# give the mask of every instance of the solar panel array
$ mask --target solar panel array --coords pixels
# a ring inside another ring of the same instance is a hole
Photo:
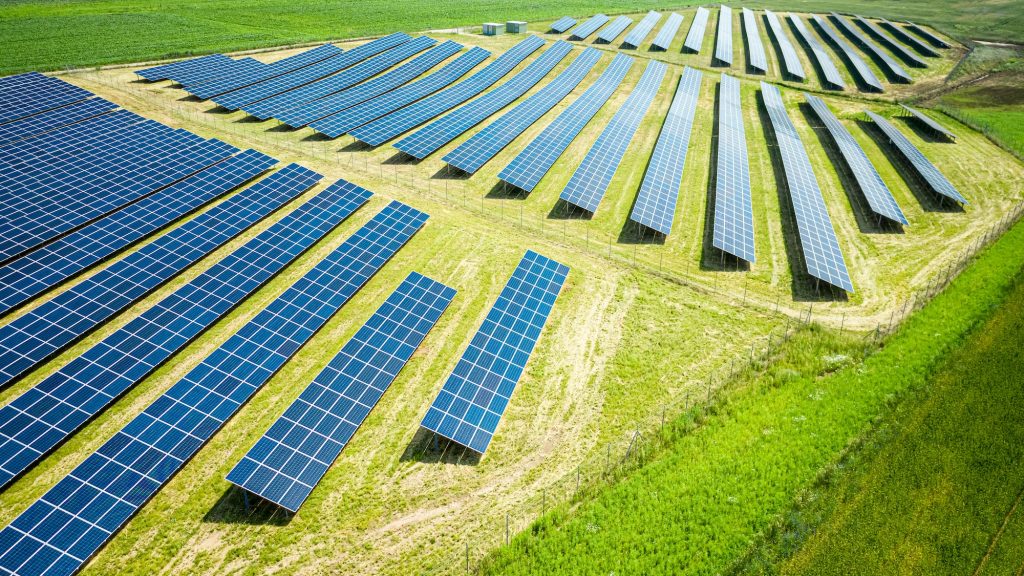
[[[540,335],[569,271],[568,267],[535,252],[527,251],[424,417],[421,426],[481,454],[487,450],[496,429]]]
[[[667,68],[664,63],[652,60],[648,64],[639,82],[625,102],[602,132],[559,196],[561,200],[595,213],[623,156],[639,125],[658,92]]]
[[[297,511],[397,376],[455,296],[455,290],[413,271],[397,288],[227,475],[227,481],[293,512]]]
[[[651,49],[659,49],[664,51],[668,50],[683,21],[683,17],[677,13],[673,12],[669,16],[664,24],[652,42]]]
[[[901,107],[919,121],[932,131],[942,135],[950,140],[955,140],[955,135],[929,116],[915,109],[901,103]]]
[[[688,50],[694,53],[699,53],[702,45],[710,13],[705,7],[699,7],[696,11],[688,33],[684,41],[684,49]]]
[[[603,14],[596,14],[583,23],[573,29],[570,35],[570,39],[583,40],[590,36],[611,19]]]
[[[819,66],[824,76],[823,83],[839,89],[845,88],[845,83],[833,61],[826,50],[817,40],[812,33],[808,30],[800,17],[791,13],[789,18],[797,32],[810,49],[812,55]]]
[[[892,80],[900,82],[909,83],[913,81],[911,76],[888,53],[884,51],[848,20],[842,16],[833,12],[830,17],[860,46],[871,54]]]
[[[498,174],[501,180],[526,191],[532,191],[562,153],[619,86],[633,64],[633,59],[622,54],[617,54],[610,64],[594,84],[565,110]]]
[[[447,154],[442,158],[448,164],[468,173],[474,173],[494,156],[571,92],[583,79],[600,59],[601,52],[594,48],[586,48],[562,73],[536,93],[524,101]]]
[[[488,57],[491,53],[481,47],[474,47],[440,70],[422,79],[366,101],[335,114],[309,124],[312,129],[329,137],[335,138],[365,124],[427,96],[451,84],[463,76]]]
[[[211,82],[220,78],[247,75],[258,75],[265,71],[268,65],[251,57],[246,57],[238,60],[229,60],[215,67],[211,66],[175,74],[172,80],[179,84],[184,88],[195,87],[203,83]]]
[[[631,25],[633,20],[625,16],[619,16],[613,21],[598,34],[596,41],[604,43],[611,43]]]
[[[274,375],[317,330],[423,225],[427,215],[395,202],[387,208],[274,301],[185,376],[0,532],[0,569],[17,574],[74,573],[170,479],[270,377]]]
[[[204,100],[253,84],[288,73],[342,53],[342,49],[330,44],[325,44],[261,67],[248,67],[240,69],[233,73],[218,75],[208,81],[197,84],[184,84],[186,91]]]
[[[731,9],[727,6],[721,4],[719,12],[716,46],[714,58],[720,62],[727,64],[731,66],[733,57],[732,30],[732,18]]]
[[[557,33],[563,33],[577,23],[576,20],[568,16],[564,16],[553,23],[550,27],[551,30]]]
[[[170,79],[199,70],[213,68],[218,68],[232,59],[222,54],[213,54],[205,56],[173,62],[136,71],[135,74],[146,80],[154,82]]]
[[[111,265],[36,308],[0,328],[0,386],[13,380],[139,299],[244,230],[315,184],[322,176],[305,168],[292,164],[246,189]]]
[[[644,177],[630,219],[665,235],[670,233],[680,186],[702,79],[702,73],[689,67],[685,67]]]
[[[768,23],[768,27],[776,41],[782,54],[783,65],[786,73],[801,80],[805,80],[805,73],[803,69],[802,64],[793,46],[785,32],[781,23],[776,14],[769,10],[765,10],[765,17]]]
[[[838,147],[860,189],[866,198],[871,209],[875,214],[893,221],[906,225],[908,221],[888,188],[860,145],[821,99],[805,92],[804,96],[817,116],[823,123]]]
[[[73,434],[90,419],[103,410],[267,282],[367,201],[372,193],[345,181],[338,181],[152,307],[20,396],[0,410],[0,486],[7,484]]]
[[[837,237],[809,159],[798,133],[787,115],[780,91],[776,86],[762,82],[761,90],[776,138],[783,164],[786,180],[795,214],[804,260],[810,275],[849,292],[854,290]]]
[[[311,101],[278,115],[277,119],[292,127],[301,127],[356,105],[392,90],[412,80],[461,50],[463,45],[449,40],[435,47],[397,68],[360,84],[322,98]]]
[[[14,76],[9,76],[10,80],[0,87],[0,123],[6,123],[80,101],[93,96],[90,92],[57,78],[43,75],[36,72],[31,72]]]
[[[508,73],[531,54],[546,43],[541,39],[531,35],[521,41],[471,77],[453,86],[350,131],[351,136],[371,146],[377,146],[449,110],[482,92]]]
[[[940,54],[896,24],[885,19],[880,19],[881,25],[892,33],[895,37],[921,54],[931,57],[938,57]]]
[[[97,221],[60,238],[0,267],[0,310],[12,309],[153,232],[200,207],[268,170],[275,164],[276,160],[256,151],[248,150]]]
[[[908,21],[906,24],[908,29],[918,34],[934,46],[940,48],[951,48],[951,45],[924,27]]]
[[[118,106],[101,98],[90,98],[66,106],[0,125],[0,146],[48,132],[62,127],[80,122],[115,110]]]
[[[883,31],[876,25],[872,22],[860,16],[856,16],[857,23],[909,65],[918,68],[923,68],[927,67],[927,63],[922,59]]]
[[[552,70],[573,48],[572,44],[559,40],[524,69],[506,82],[469,103],[394,143],[395,148],[418,159],[422,159],[431,154],[472,127],[494,114],[524,94]]]
[[[865,111],[871,120],[880,128],[889,140],[900,152],[934,192],[944,197],[949,198],[961,204],[968,204],[967,200],[956,189],[920,151],[916,146],[907,139],[904,135],[885,119],[880,116],[869,111]]]
[[[719,88],[718,143],[716,173],[715,209],[713,222],[712,243],[715,248],[751,263],[756,261],[753,224],[753,210],[750,186],[749,163],[742,112],[739,81],[722,73]]]
[[[755,14],[751,9],[742,8],[742,16],[748,51],[748,62],[750,66],[763,72],[767,72],[767,58],[758,28]]]
[[[824,34],[844,55],[852,67],[854,72],[866,86],[875,91],[884,92],[884,87],[866,62],[861,57],[835,30],[825,19],[816,14],[811,16],[819,28]]]
[[[661,15],[655,11],[650,11],[624,39],[623,44],[628,47],[636,48],[640,46],[653,29],[660,19]]]

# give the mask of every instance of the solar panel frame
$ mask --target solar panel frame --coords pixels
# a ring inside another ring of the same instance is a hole
[[[765,10],[765,19],[768,23],[768,28],[772,35],[775,39],[783,56],[782,60],[786,73],[803,81],[806,77],[802,64],[787,34],[785,33],[784,28],[777,15],[769,10]]]
[[[922,37],[932,45],[938,48],[951,48],[952,46],[948,43],[926,28],[909,21],[906,21],[906,28]]]
[[[549,29],[559,34],[563,33],[576,24],[577,22],[573,17],[565,16],[552,23]]]
[[[705,34],[708,20],[710,16],[709,10],[703,7],[698,7],[684,42],[684,51],[688,50],[695,54],[700,52]]]
[[[422,427],[480,454],[485,453],[540,336],[569,272],[569,267],[528,249],[513,273],[421,422]]]
[[[669,14],[665,23],[659,31],[652,42],[651,49],[659,49],[663,51],[667,51],[675,37],[679,28],[685,19],[680,14],[673,12]]]
[[[910,66],[917,68],[926,68],[928,63],[907,48],[907,47],[897,41],[872,22],[860,16],[855,16],[858,25],[882,43]]]
[[[603,14],[596,14],[572,30],[569,37],[570,41],[574,39],[580,41],[584,40],[595,32],[611,19]]]
[[[657,24],[661,17],[661,13],[651,10],[645,16],[624,39],[622,45],[626,47],[638,48],[644,41]]]
[[[732,13],[730,8],[724,5],[720,5],[717,31],[716,46],[714,56],[715,59],[730,66],[732,65],[733,57],[733,50]]]
[[[118,109],[117,105],[99,97],[95,97],[80,101],[69,105],[0,125],[0,146],[4,146],[12,142],[27,139],[68,125],[77,123]]]
[[[825,19],[816,14],[812,14],[812,19],[825,36],[846,58],[851,67],[851,71],[869,88],[878,92],[884,92],[885,88],[866,62],[840,35]]]
[[[912,83],[913,79],[892,56],[883,50],[848,20],[833,11],[831,17],[855,43],[867,51],[886,73],[891,81],[906,83]]]
[[[956,136],[950,131],[929,116],[911,107],[904,104],[900,104],[901,108],[926,126],[930,130],[943,136],[952,141],[956,141]]]
[[[298,510],[407,363],[454,298],[455,290],[414,271],[409,275],[312,381],[226,476],[228,482],[294,513]]]
[[[603,43],[610,44],[632,24],[632,19],[626,16],[620,15],[606,27],[600,31],[595,41],[597,43]]]
[[[748,58],[748,62],[750,66],[762,72],[767,72],[768,67],[766,53],[762,42],[757,24],[755,12],[747,8],[742,8],[742,16],[744,29],[747,40]]]
[[[888,30],[898,39],[906,45],[912,48],[922,55],[930,57],[939,57],[942,55],[901,27],[890,21],[883,18],[880,21],[882,26]]]
[[[924,155],[909,139],[884,118],[870,111],[864,111],[868,116],[883,132],[890,142],[903,156],[914,170],[928,185],[936,194],[964,205],[969,204],[967,200],[953,185]]]
[[[818,64],[824,76],[822,84],[826,87],[830,85],[841,90],[845,88],[845,83],[834,62],[826,50],[805,25],[803,21],[798,15],[791,13],[788,16],[794,28],[809,48],[810,54]]]
[[[718,119],[718,148],[716,161],[715,204],[712,232],[712,245],[719,250],[751,263],[756,262],[755,241],[748,151],[742,112],[742,105],[739,80],[722,73],[719,86]]]

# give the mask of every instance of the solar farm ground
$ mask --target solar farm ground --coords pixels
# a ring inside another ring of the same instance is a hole
[[[849,265],[856,291],[846,300],[816,289],[803,271],[794,223],[756,84],[762,76],[739,73],[746,57],[741,36],[734,37],[734,68],[712,68],[713,25],[698,56],[678,53],[693,10],[680,11],[687,17],[669,52],[649,53],[653,32],[639,50],[622,50],[638,59],[624,83],[529,196],[507,194],[495,175],[597,77],[619,48],[607,45],[600,63],[570,95],[472,177],[449,175],[440,157],[476,132],[472,130],[420,163],[409,162],[388,145],[370,150],[345,138],[325,142],[308,129],[292,131],[186,98],[180,88],[136,83],[132,67],[67,74],[62,77],[146,117],[306,165],[332,179],[343,176],[378,195],[315,248],[0,495],[0,522],[5,524],[376,212],[392,197],[430,213],[430,223],[192,460],[90,564],[90,573],[146,573],[161,565],[166,573],[246,571],[405,573],[451,564],[452,553],[471,541],[475,557],[509,513],[520,514],[545,486],[575,476],[578,465],[600,456],[610,443],[623,448],[638,425],[653,424],[666,404],[695,403],[711,377],[762,348],[808,311],[830,334],[829,345],[842,350],[859,349],[868,331],[887,324],[1024,198],[1024,167],[1013,155],[961,122],[939,117],[959,137],[956,144],[934,142],[898,118],[896,124],[971,202],[964,212],[941,210],[927,193],[909,184],[861,113],[864,108],[889,116],[898,110],[891,100],[937,90],[965,50],[958,45],[924,70],[910,69],[917,82],[879,94],[818,92],[863,146],[912,223],[901,232],[878,229],[867,216],[862,198],[847,192],[850,177],[833,169],[835,152],[796,88],[819,90],[813,71],[805,85],[782,82],[787,109],[805,144]],[[239,492],[230,490],[223,476],[385,297],[413,269],[458,289],[455,301],[296,517],[244,509]],[[573,271],[493,443],[482,460],[456,448],[434,453],[417,427],[427,405],[526,247],[568,264]],[[715,114],[715,87],[719,70],[740,76],[750,162],[758,261],[746,272],[705,253]],[[705,71],[673,233],[662,243],[639,234],[627,219],[684,63]],[[669,73],[593,219],[566,217],[555,201],[587,150],[635,84],[651,56],[670,62]],[[198,274],[284,214],[284,210],[227,245],[14,386],[0,392],[3,404]],[[522,37],[448,33],[430,35],[501,53]],[[778,57],[758,12],[760,29],[769,57],[768,79],[778,81]],[[258,54],[267,63],[296,52],[292,49]],[[562,72],[580,48],[546,77]],[[796,46],[806,70],[813,70],[801,46]],[[548,22],[531,22],[531,30],[543,30]],[[734,31],[742,30],[736,9]]]

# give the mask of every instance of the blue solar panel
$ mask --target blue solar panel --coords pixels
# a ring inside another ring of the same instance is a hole
[[[719,94],[718,148],[716,170],[716,185],[712,243],[715,248],[752,263],[756,261],[753,224],[753,210],[750,186],[749,163],[743,118],[739,81],[722,73]]]
[[[705,7],[698,7],[687,35],[684,41],[684,49],[698,54],[702,45],[710,13]]]
[[[626,37],[623,42],[624,46],[636,48],[640,46],[653,29],[660,19],[661,15],[655,11],[649,11],[648,13]]]
[[[900,107],[907,112],[914,118],[932,132],[936,134],[944,137],[951,141],[955,141],[956,137],[953,133],[944,127],[929,116],[915,109],[904,104],[900,104]]]
[[[811,15],[814,21],[826,38],[830,40],[833,44],[844,55],[851,66],[853,71],[867,87],[874,91],[883,92],[884,88],[879,80],[869,66],[853,48],[847,43],[843,39],[827,21],[818,15]]]
[[[121,395],[134,386],[288,265],[367,201],[371,195],[369,191],[339,180],[198,276],[20,396],[0,410],[0,486],[5,485],[33,465]]]
[[[638,196],[629,219],[666,235],[670,234],[687,152],[702,78],[698,70],[686,67],[681,77],[673,100],[649,163]]]
[[[28,138],[107,113],[116,109],[117,105],[100,98],[90,98],[73,104],[0,125],[0,146],[16,141]]]
[[[269,65],[250,57],[246,57],[238,60],[229,60],[209,66],[178,73],[171,79],[187,90],[222,78],[248,76],[257,76],[265,72]]]
[[[719,12],[718,25],[715,54],[714,56],[717,61],[731,66],[733,57],[732,30],[732,18],[731,9],[727,6],[721,4]]]
[[[942,48],[951,48],[952,46],[942,39],[924,27],[908,21],[906,23],[906,27],[926,40],[935,47]]]
[[[743,8],[742,13],[745,34],[747,39],[748,55],[748,62],[750,66],[762,72],[767,72],[767,58],[758,27],[755,13],[751,9]]]
[[[797,15],[790,13],[789,18],[797,32],[811,50],[811,54],[815,60],[819,65],[824,76],[823,83],[826,87],[830,86],[839,89],[845,88],[845,83],[840,74],[833,61],[826,50],[806,27],[803,21]]]
[[[884,51],[848,20],[836,13],[831,13],[831,19],[837,23],[855,43],[869,53],[892,80],[905,83],[911,83],[913,79],[888,53]]]
[[[369,122],[412,103],[449,85],[462,77],[491,54],[481,47],[474,47],[440,70],[420,80],[404,86],[317,121],[310,124],[311,129],[330,137],[335,138]]]
[[[292,127],[301,127],[351,107],[392,90],[414,79],[462,49],[462,45],[449,40],[395,69],[357,85],[322,98],[311,101],[283,113],[277,115],[277,119]]]
[[[0,123],[9,122],[86,99],[94,95],[90,92],[57,78],[40,75],[31,75],[20,80],[9,83],[7,87],[0,91]]]
[[[395,202],[303,277],[153,403],[0,532],[0,569],[16,574],[68,574],[81,568],[221,427],[390,258],[423,223],[427,215]]]
[[[342,53],[342,49],[330,44],[325,44],[317,47],[283,59],[267,65],[263,68],[249,69],[233,74],[218,77],[210,81],[184,87],[188,92],[204,100],[253,84],[288,73]]]
[[[443,158],[445,162],[468,173],[474,173],[483,165],[565,97],[578,85],[600,59],[601,52],[594,48],[587,48],[560,74],[553,81],[447,154]]]
[[[421,426],[481,454],[486,451],[553,307],[569,271],[568,267],[528,249],[519,264],[423,419]]]
[[[560,199],[591,212],[596,211],[619,164],[640,123],[657,94],[667,68],[664,63],[652,60],[648,64],[639,82],[625,102],[602,132],[561,193]]]
[[[371,146],[377,146],[431,119],[464,102],[482,92],[508,73],[532,53],[546,43],[536,36],[529,36],[497,58],[483,69],[469,78],[447,89],[350,131],[351,136]]]
[[[569,39],[583,40],[594,33],[602,26],[610,20],[609,17],[603,14],[596,14],[572,30]]]
[[[803,69],[802,64],[793,46],[785,32],[781,23],[776,14],[769,10],[765,10],[765,16],[769,29],[776,41],[782,54],[784,67],[786,73],[801,80],[805,80],[805,73]]]
[[[0,267],[0,311],[12,309],[127,246],[261,174],[276,164],[276,160],[256,151],[248,150],[76,231]]]
[[[940,54],[896,24],[885,19],[880,19],[881,25],[892,33],[895,37],[921,54],[930,57],[939,57]]]
[[[138,70],[135,73],[142,78],[152,82],[176,78],[176,75],[186,74],[193,71],[223,66],[230,58],[222,54],[213,54],[205,56],[173,62],[144,69]]]
[[[52,157],[61,155],[68,150],[80,148],[112,137],[125,127],[143,123],[143,118],[126,110],[120,109],[113,112],[59,128],[32,138],[6,144],[0,148],[0,180],[4,181],[4,189],[9,184],[8,179],[4,174],[8,166],[14,165],[31,166],[41,157],[46,156]]]
[[[361,62],[335,75],[256,103],[242,107],[246,112],[260,119],[266,119],[284,114],[304,104],[349,88],[434,45],[436,41],[426,37],[420,37],[409,41],[392,40],[390,44],[397,44],[392,48],[384,50],[389,44],[382,42],[378,44],[372,42],[350,51],[343,57]],[[371,58],[367,57],[373,54],[378,54]]]
[[[891,124],[887,120],[867,110],[866,113],[871,119],[883,132],[889,140],[891,144],[895,146],[906,159],[914,169],[935,193],[963,204],[968,204],[967,199],[959,193],[956,189],[920,151],[916,146]]]
[[[46,78],[43,74],[33,71],[4,77],[0,77],[0,95],[5,94],[9,92],[18,90],[22,87],[41,81]]]
[[[872,211],[885,218],[906,225],[908,221],[888,188],[860,145],[821,99],[805,92],[804,97],[818,117],[823,123],[836,143],[859,187],[865,196]]]
[[[853,292],[853,287],[838,240],[810,162],[798,132],[789,119],[779,90],[776,86],[762,82],[761,90],[779,148],[787,184],[796,218],[801,247],[808,273],[813,277],[849,292]]]
[[[227,475],[227,480],[248,491],[291,511],[296,512],[375,406],[453,299],[455,290],[413,271],[400,285]]]
[[[557,33],[562,33],[569,29],[577,23],[577,21],[569,16],[566,16],[561,18],[556,21],[550,26],[550,30],[551,30]]]
[[[233,237],[314,185],[322,176],[295,164],[286,167],[157,239],[6,325],[0,328],[0,386],[13,380],[147,294]]]
[[[611,43],[632,23],[632,19],[625,16],[618,16],[615,20],[600,32],[597,37],[596,42]]]
[[[501,180],[526,191],[532,191],[558,158],[619,86],[634,63],[633,59],[619,53],[594,84],[564,111],[498,174]]]
[[[903,45],[884,32],[876,25],[872,22],[860,16],[855,16],[857,23],[874,37],[885,45],[885,46],[909,65],[916,68],[923,68],[927,67],[927,63]]]
[[[672,12],[669,16],[665,23],[652,42],[651,49],[659,49],[664,51],[668,50],[678,31],[678,30],[684,19],[679,13]]]
[[[573,48],[572,44],[559,40],[529,65],[502,85],[394,143],[395,148],[419,159],[423,159],[480,122],[494,114],[521,96],[549,73]]]
[[[305,67],[214,97],[211,101],[228,110],[236,110],[244,106],[311,83],[351,66],[349,59],[342,57],[347,53],[341,53]]]

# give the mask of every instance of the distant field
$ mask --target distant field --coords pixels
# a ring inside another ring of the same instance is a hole
[[[566,14],[582,17],[598,12],[642,11],[649,8],[666,9],[666,3],[655,0],[639,0],[626,4],[608,1],[570,0],[538,0],[527,3],[498,0],[483,2],[441,2],[422,0],[391,2],[384,0],[328,0],[312,3],[277,0],[212,0],[194,3],[181,0],[141,3],[128,0],[85,0],[74,2],[33,1],[5,2],[0,17],[0,74],[149,60],[191,54],[248,49],[329,39],[350,38],[394,32],[479,25],[483,21],[525,20],[529,21],[550,20]],[[889,0],[867,4],[842,1],[790,2],[751,2],[748,6],[805,11],[855,11],[866,15],[915,20],[932,25],[961,40],[978,38],[1014,42],[1024,39],[1024,12],[1017,3],[994,0],[941,2]],[[676,2],[681,7],[699,2]]]

